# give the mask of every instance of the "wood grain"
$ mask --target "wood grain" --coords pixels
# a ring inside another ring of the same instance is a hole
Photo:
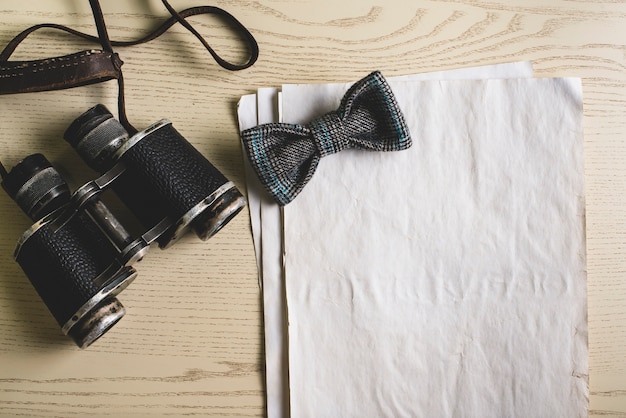
[[[364,0],[360,2],[319,0],[218,0],[212,4],[230,11],[255,35],[262,51],[258,63],[247,71],[231,72],[219,68],[195,38],[178,25],[153,43],[118,50],[124,61],[128,113],[132,123],[141,128],[165,116],[175,127],[241,189],[245,189],[235,110],[237,99],[259,87],[284,83],[351,81],[379,68],[388,76],[530,59],[538,76],[581,76],[584,89],[589,320],[590,417],[626,417],[626,99],[626,2],[614,0],[423,0]],[[155,249],[137,267],[140,276],[119,298],[129,311],[122,321],[91,348],[80,352],[64,336],[11,256],[16,240],[30,223],[5,194],[0,193],[0,416],[260,416],[264,415],[262,311],[248,216],[245,211],[210,241],[202,242],[191,235],[167,251]],[[76,116],[100,101],[115,110],[116,85],[109,82],[75,90],[0,97],[0,160],[9,167],[31,152],[42,152],[60,168],[74,188],[95,177],[61,138],[66,127]],[[0,41],[2,45],[27,26],[45,22],[59,23],[95,33],[88,2],[19,0],[0,3]],[[112,39],[135,39],[167,17],[159,0],[130,1],[102,1]],[[42,58],[94,47],[68,36],[45,31],[30,38],[16,52],[14,59]],[[237,38],[219,19],[203,16],[189,19],[224,58],[243,61],[246,55]],[[171,0],[176,9],[202,4],[191,0]]]

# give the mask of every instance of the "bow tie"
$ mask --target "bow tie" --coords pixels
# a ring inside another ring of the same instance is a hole
[[[407,149],[412,143],[407,125],[391,89],[381,73],[377,71],[355,83],[344,96],[338,109],[315,119],[306,125],[275,123],[261,125],[241,132],[242,143],[252,166],[264,187],[280,205],[286,205],[296,197],[313,175],[321,157],[338,152],[347,148],[355,148],[379,151],[393,151]]]

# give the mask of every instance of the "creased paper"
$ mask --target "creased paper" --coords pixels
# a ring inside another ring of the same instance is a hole
[[[357,416],[361,417],[438,416],[497,417],[505,416],[576,417],[587,414],[587,348],[582,139],[582,104],[580,80],[563,78],[460,81],[390,82],[409,125],[414,143],[410,150],[386,153],[349,150],[323,158],[314,176],[297,199],[284,208],[285,277],[289,325],[289,378],[291,415],[295,417]],[[283,86],[284,122],[303,123],[335,108],[349,85]]]

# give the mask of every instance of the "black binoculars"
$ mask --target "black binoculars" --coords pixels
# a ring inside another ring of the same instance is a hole
[[[142,259],[152,243],[157,243],[160,248],[166,248],[191,229],[203,240],[208,239],[230,221],[246,205],[246,200],[232,182],[228,180],[172,126],[170,121],[163,119],[131,136],[103,105],[97,105],[80,116],[69,126],[64,136],[89,166],[100,173],[101,177],[87,183],[72,193],[63,179],[42,154],[31,154],[7,172],[2,168],[2,185],[8,194],[35,223],[19,238],[15,253],[15,258],[65,333],[81,348],[89,346],[123,317],[125,309],[116,296],[131,283],[137,273],[132,264]],[[147,231],[135,239],[101,200],[99,195],[108,188],[112,189]]]

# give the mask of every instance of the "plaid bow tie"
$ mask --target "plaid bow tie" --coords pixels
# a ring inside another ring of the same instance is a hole
[[[406,149],[412,144],[408,128],[391,89],[380,72],[374,72],[353,85],[344,96],[338,109],[313,120],[307,125],[273,123],[262,125],[242,131],[241,135],[244,148],[253,167],[263,185],[280,205],[285,205],[293,200],[300,192],[312,176],[321,157],[349,148],[356,148],[379,151],[393,151]]]

